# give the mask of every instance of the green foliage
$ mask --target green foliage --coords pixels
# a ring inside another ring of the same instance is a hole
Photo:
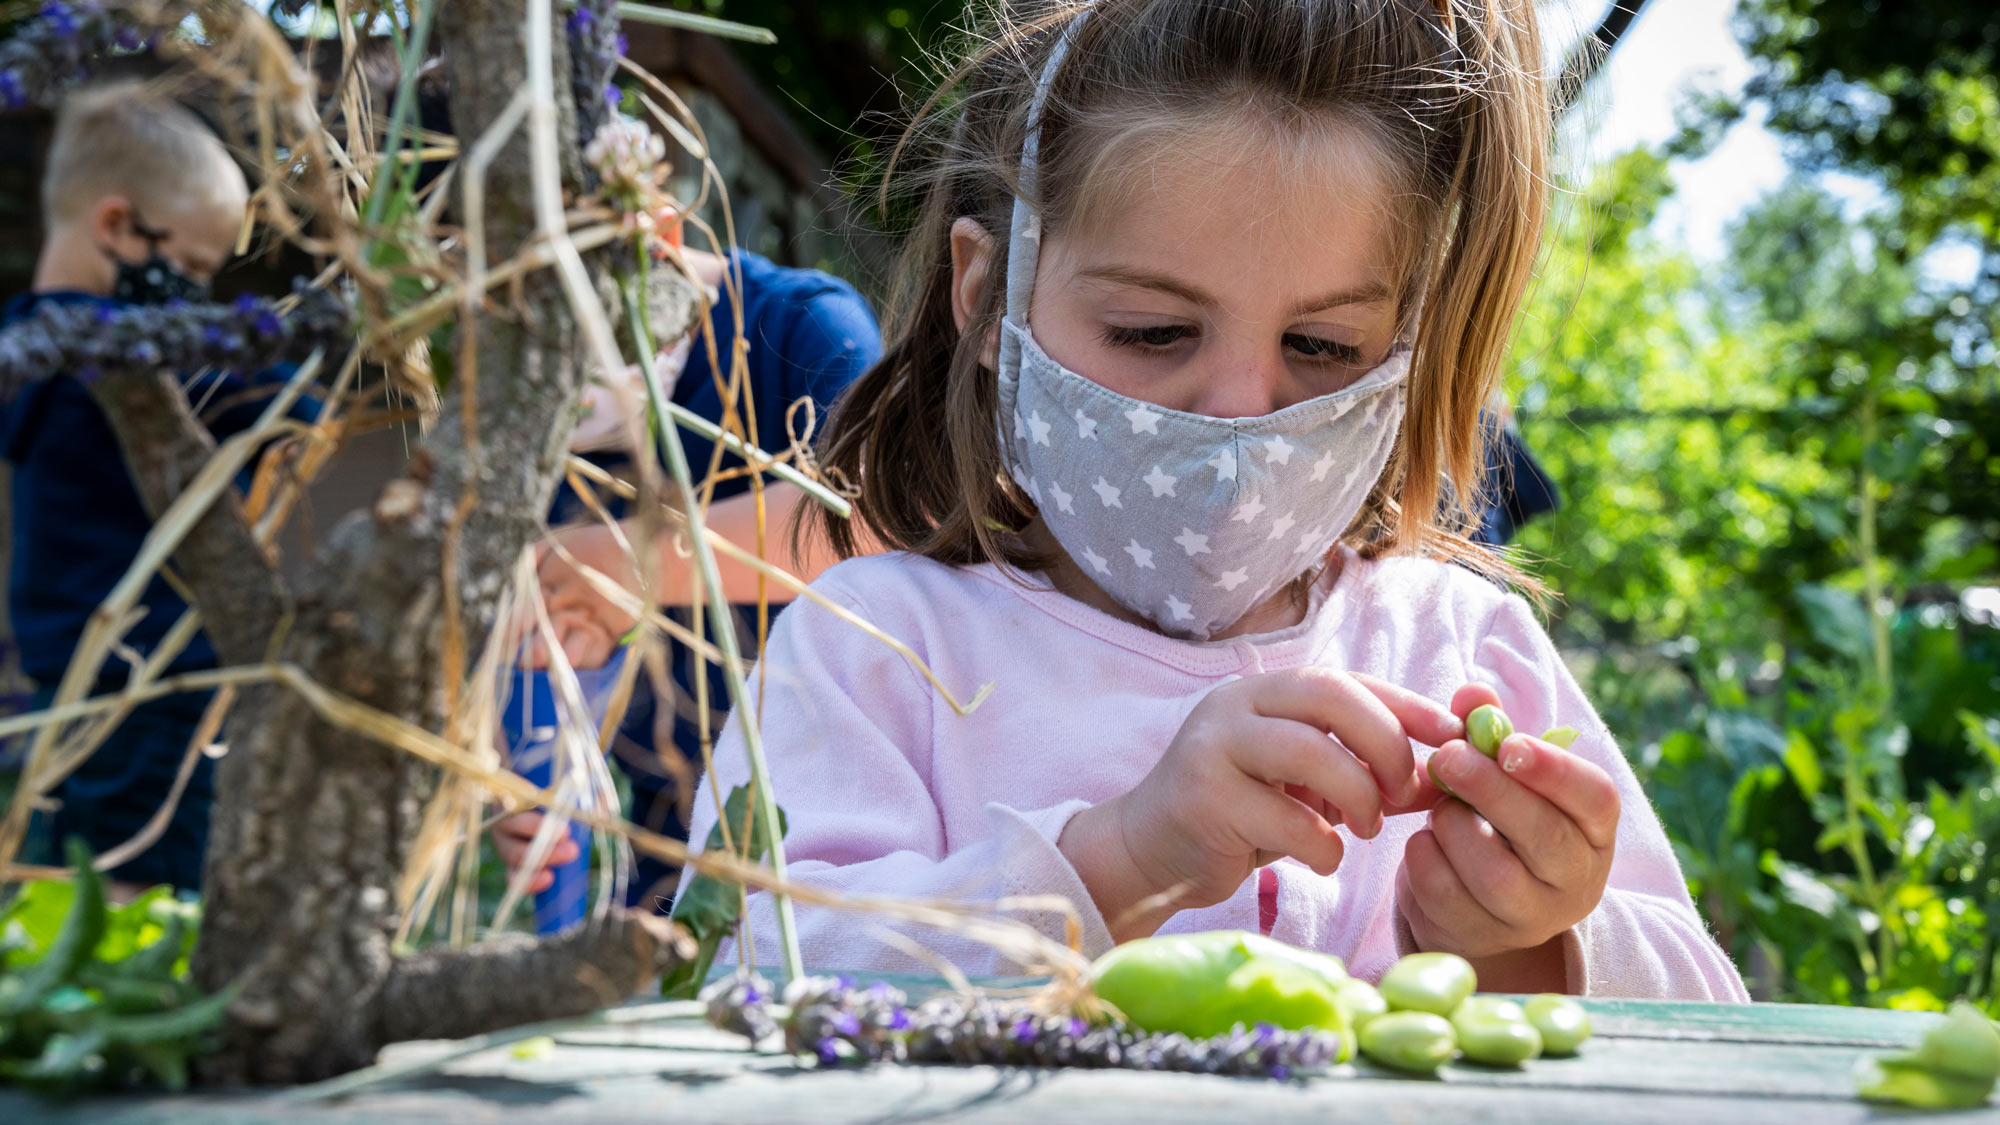
[[[1657,240],[1648,226],[1667,189],[1664,159],[1642,150],[1615,162],[1583,196],[1564,227],[1516,352],[1523,431],[1565,489],[1565,510],[1528,527],[1521,541],[1567,602],[1553,629],[1609,722],[1625,738],[1702,907],[1766,996],[1934,1009],[1963,994],[1995,1008],[1994,956],[2000,937],[2000,871],[1989,853],[2000,835],[2000,630],[1961,611],[1967,587],[1999,585],[2000,380],[1970,294],[1936,281],[1919,264],[1940,239],[1895,198],[1859,219],[1810,183],[1788,185],[1736,225],[1725,265],[1705,268]]]
[[[78,873],[71,883],[40,882],[29,885],[11,901],[0,924],[0,1079],[57,1094],[133,1085],[149,1079],[176,1090],[187,1086],[189,1061],[203,1051],[208,1034],[219,1025],[235,989],[205,996],[188,980],[187,961],[196,935],[199,907],[175,899],[167,887],[154,888],[121,907],[108,906],[88,849],[72,839],[66,858]]]

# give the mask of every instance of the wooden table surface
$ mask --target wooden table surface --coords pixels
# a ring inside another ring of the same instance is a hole
[[[1853,1097],[1852,1067],[1864,1053],[1908,1046],[1935,1017],[1916,1013],[1789,1005],[1731,1005],[1586,1000],[1598,1032],[1576,1059],[1536,1061],[1515,1072],[1450,1065],[1434,1080],[1397,1077],[1362,1064],[1345,1064],[1323,1076],[1292,1083],[1158,1073],[896,1066],[822,1072],[769,1053],[759,1054],[692,1017],[562,1032],[551,1050],[526,1059],[502,1045],[335,1099],[308,1100],[278,1092],[97,1099],[59,1106],[0,1091],[0,1121],[201,1122],[565,1121],[904,1122],[951,1120],[994,1122],[1291,1120],[1393,1122],[1519,1122],[1549,1125],[1595,1122],[1802,1122],[1812,1125],[1879,1119],[2000,1122],[2000,1102],[1974,1111],[1920,1114],[1864,1104]],[[408,1043],[384,1052],[387,1064],[418,1064],[453,1052],[449,1043]]]

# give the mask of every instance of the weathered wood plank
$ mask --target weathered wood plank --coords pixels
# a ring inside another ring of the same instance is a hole
[[[569,1032],[544,1056],[523,1059],[502,1048],[457,1060],[430,1074],[330,1104],[297,1104],[277,1094],[106,1099],[56,1107],[0,1093],[0,1120],[127,1122],[183,1121],[315,1123],[512,1119],[527,1111],[539,1121],[968,1121],[1103,1122],[1142,1118],[1152,1123],[1253,1119],[1515,1122],[1810,1122],[1825,1125],[1901,1116],[1854,1100],[1851,1074],[1856,1059],[1874,1049],[1911,1042],[1933,1015],[1781,1005],[1729,1006],[1631,1001],[1587,1001],[1600,1033],[1576,1060],[1540,1060],[1514,1072],[1453,1065],[1432,1081],[1393,1076],[1365,1065],[1343,1066],[1325,1078],[1290,1084],[1169,1074],[887,1066],[861,1071],[819,1071],[745,1049],[739,1040],[691,1021]],[[2000,1121],[1999,1107],[1925,1118],[1926,1122]],[[388,1056],[418,1057],[444,1050],[444,1043],[410,1043],[391,1048]],[[909,980],[914,990],[935,987],[935,981]]]

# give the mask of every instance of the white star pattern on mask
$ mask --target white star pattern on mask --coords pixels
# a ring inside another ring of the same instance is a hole
[[[1232,449],[1225,447],[1218,452],[1207,464],[1217,470],[1218,480],[1236,480],[1236,460]]]
[[[1075,495],[1064,490],[1058,483],[1051,481],[1050,492],[1054,498],[1060,511],[1066,514],[1074,514],[1072,503]]]
[[[1175,542],[1182,546],[1187,556],[1192,557],[1198,554],[1210,553],[1207,535],[1193,532],[1191,528],[1184,527],[1182,533],[1176,537]]]
[[[1133,559],[1136,566],[1142,569],[1153,569],[1152,551],[1140,545],[1133,538],[1124,549]]]
[[[1027,420],[1027,424],[1032,433],[1032,439],[1034,443],[1046,446],[1050,445],[1049,435],[1052,424],[1040,418],[1038,411],[1032,413]]]
[[[1147,476],[1142,479],[1152,490],[1153,497],[1158,498],[1164,496],[1171,497],[1175,496],[1175,485],[1178,478],[1167,474],[1156,464]]]
[[[1326,545],[1327,541],[1326,537],[1329,533],[1327,529],[1323,527],[1310,529],[1301,533],[1297,549],[1298,553],[1305,554],[1313,553]]]
[[[1226,591],[1232,592],[1239,586],[1247,581],[1247,568],[1224,572],[1214,585]]]
[[[1025,419],[1017,411],[1014,418],[1015,423],[1014,434],[1016,440],[1026,440],[1027,436],[1027,432]]]
[[[1079,409],[1074,412],[1074,416],[1078,429],[1078,439],[1096,440],[1097,421]]]
[[[1175,596],[1169,595],[1165,603],[1167,608],[1176,620],[1186,621],[1192,619],[1191,604],[1182,601]]]
[[[1121,490],[1114,486],[1110,485],[1104,477],[1100,476],[1098,480],[1092,487],[1100,497],[1104,507],[1123,507],[1120,497]]]
[[[1031,241],[1038,241],[1042,233],[1042,225],[1039,215],[1031,213],[1021,229],[1022,237]]]
[[[1087,547],[1082,552],[1083,558],[1096,572],[1102,575],[1110,575],[1110,570],[1107,559],[1097,554],[1091,549]]]
[[[1133,434],[1146,433],[1158,436],[1157,423],[1164,416],[1142,405],[1142,406],[1123,412],[1131,423]]]
[[[1273,541],[1280,539],[1290,532],[1296,523],[1293,513],[1288,513],[1275,520],[1271,534],[1266,539]]]
[[[1322,481],[1335,463],[1335,457],[1332,451],[1327,451],[1313,464],[1310,481],[1316,483]]]
[[[1282,435],[1277,435],[1265,442],[1264,447],[1267,457],[1267,464],[1288,464],[1295,447],[1285,440]]]
[[[1232,521],[1249,523],[1262,514],[1266,506],[1259,498],[1251,497],[1238,507],[1232,517]]]

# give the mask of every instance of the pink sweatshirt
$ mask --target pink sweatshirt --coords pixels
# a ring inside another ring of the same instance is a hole
[[[851,560],[824,573],[814,588],[909,645],[961,700],[991,682],[993,694],[970,715],[959,716],[899,654],[810,600],[797,600],[776,624],[760,665],[764,748],[779,802],[789,818],[786,847],[794,877],[849,893],[980,901],[1013,895],[1064,895],[1084,918],[1084,953],[1095,956],[1112,945],[1104,919],[1055,842],[1073,814],[1132,789],[1155,764],[1191,709],[1212,687],[1240,677],[1312,664],[1375,675],[1444,702],[1465,682],[1491,683],[1519,729],[1535,732],[1567,724],[1584,732],[1572,749],[1610,772],[1620,790],[1622,814],[1609,884],[1600,904],[1566,939],[1571,991],[1592,995],[1747,1001],[1739,973],[1706,931],[1657,818],[1606,727],[1582,694],[1525,601],[1458,567],[1406,557],[1366,562],[1349,552],[1331,580],[1322,581],[1301,624],[1272,634],[1205,643],[1174,640],[1091,609],[1031,577],[1023,580],[988,564],[958,569],[902,553]],[[1395,909],[1395,877],[1407,838],[1425,822],[1419,814],[1391,817],[1373,841],[1342,832],[1346,859],[1331,878],[1284,859],[1219,904],[1173,915],[1161,933],[1241,928],[1342,957],[1356,974],[1373,979],[1410,946]],[[877,935],[883,923],[863,915],[801,905],[796,909],[805,964],[819,969],[928,971]],[[704,841],[715,819],[716,795],[748,780],[740,724],[730,720],[693,808],[692,840]],[[985,946],[931,930],[906,932],[972,975],[1016,971]],[[774,913],[760,894],[750,913],[759,964],[778,961]],[[1020,916],[1060,939],[1059,914]]]

